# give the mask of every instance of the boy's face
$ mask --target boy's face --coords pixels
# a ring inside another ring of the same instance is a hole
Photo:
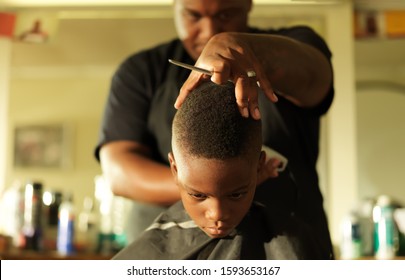
[[[176,159],[172,153],[169,154],[169,159],[172,171],[180,191],[182,201],[185,208],[189,215],[200,228],[209,236],[213,238],[218,238],[227,236],[241,221],[249,210],[254,196],[258,171],[264,161],[263,153],[255,162],[249,161],[243,158],[238,158],[226,160],[199,158],[188,156],[183,156],[179,153],[174,152]]]

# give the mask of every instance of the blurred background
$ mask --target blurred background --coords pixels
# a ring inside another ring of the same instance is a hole
[[[111,77],[119,63],[132,53],[176,37],[170,0],[141,1],[129,0],[106,1],[76,0],[45,1],[1,0],[0,5],[0,216],[0,235],[9,237],[16,229],[16,199],[28,182],[41,182],[42,194],[48,194],[48,213],[59,196],[70,197],[80,227],[75,228],[86,234],[92,224],[96,225],[96,235],[82,236],[78,246],[100,242],[98,234],[102,226],[107,234],[114,228],[119,241],[126,210],[126,200],[119,198],[113,198],[101,178],[101,169],[93,154]],[[256,0],[250,23],[254,26],[277,27],[300,24],[310,25],[325,38],[333,54],[336,97],[331,109],[322,122],[321,154],[318,166],[332,237],[338,253],[342,250],[342,224],[352,212],[369,214],[378,197],[384,195],[389,197],[391,205],[401,209],[405,202],[404,174],[405,170],[405,42],[405,2],[400,0],[313,0]],[[107,215],[109,222],[100,226],[101,215]]]

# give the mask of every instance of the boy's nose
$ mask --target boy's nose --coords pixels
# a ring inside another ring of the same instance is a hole
[[[227,218],[226,209],[225,203],[220,201],[221,200],[214,199],[216,200],[212,200],[208,207],[206,211],[206,217],[208,220],[217,222],[218,221],[222,221],[226,219]]]

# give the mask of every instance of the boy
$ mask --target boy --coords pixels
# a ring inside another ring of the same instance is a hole
[[[236,105],[234,84],[218,85],[208,81],[198,87],[186,98],[185,102],[177,112],[172,125],[172,151],[168,155],[172,172],[181,195],[181,200],[159,216],[155,221],[138,239],[118,253],[113,259],[309,259],[322,258],[318,251],[318,246],[306,227],[297,220],[290,213],[276,212],[253,201],[256,189],[257,177],[264,165],[266,154],[262,150],[261,121],[242,117]]]

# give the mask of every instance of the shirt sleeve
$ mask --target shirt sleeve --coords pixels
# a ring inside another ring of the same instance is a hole
[[[105,107],[99,135],[99,140],[95,150],[95,156],[99,161],[99,151],[102,145],[111,141],[122,140],[129,140],[139,142],[146,142],[150,141],[150,136],[147,131],[146,121],[150,105],[150,81],[151,77],[147,67],[148,63],[145,55],[142,53],[130,57],[122,63],[118,69],[114,74],[112,79],[109,93]]]

